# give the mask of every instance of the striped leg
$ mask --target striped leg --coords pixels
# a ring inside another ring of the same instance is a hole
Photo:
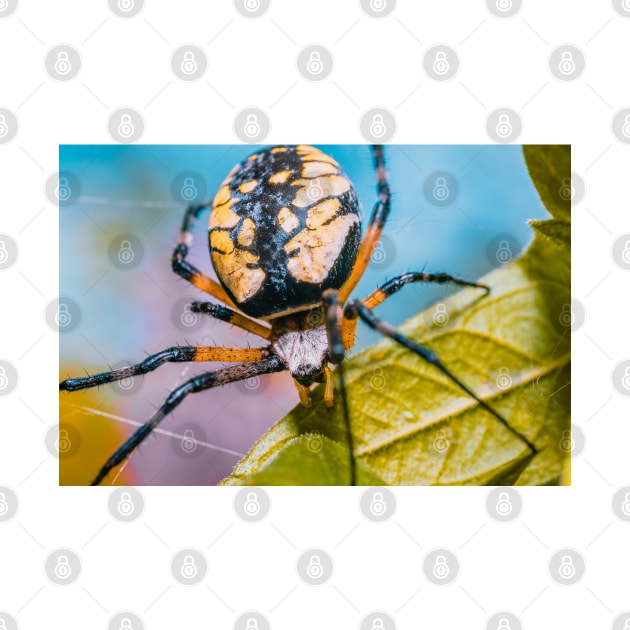
[[[202,374],[191,379],[170,393],[166,401],[149,420],[143,425],[111,456],[96,476],[91,485],[99,485],[110,471],[126,460],[167,415],[173,411],[185,398],[189,394],[198,392],[229,383],[284,370],[286,368],[279,357],[272,355],[259,361],[241,364]]]
[[[269,350],[264,348],[237,348],[213,347],[172,347],[150,356],[138,364],[81,378],[70,378],[60,382],[59,390],[74,391],[89,388],[147,373],[154,370],[166,362],[208,362],[212,361],[223,362],[246,362],[259,361],[269,356]]]
[[[360,246],[355,265],[349,278],[339,290],[339,300],[343,303],[347,300],[365,272],[377,244],[390,211],[390,192],[385,165],[383,145],[373,145],[373,159],[377,183],[378,199],[374,207],[366,234]]]
[[[185,212],[177,245],[174,250],[171,258],[172,264],[172,268],[175,273],[188,281],[196,287],[223,302],[233,306],[233,303],[223,288],[219,283],[205,275],[195,267],[189,263],[186,259],[193,238],[192,231],[197,220],[201,212],[206,208],[211,205],[211,202],[206,202],[202,204],[188,206]]]
[[[216,319],[229,323],[254,334],[268,340],[271,336],[271,328],[263,325],[252,319],[231,309],[216,303],[200,302],[191,302],[191,311],[193,312],[206,314]]]
[[[418,282],[451,283],[466,287],[481,288],[487,293],[491,290],[485,285],[460,279],[445,273],[408,272],[388,281],[366,298],[362,300],[362,304],[369,309],[373,309],[383,303],[387,298],[396,293],[406,285],[412,283]],[[351,317],[349,312],[346,312],[343,320],[342,329],[342,335],[345,348],[348,349],[354,347],[356,328],[358,321],[357,316]]]
[[[328,357],[330,362],[337,365],[337,371],[339,378],[339,387],[346,432],[347,445],[349,457],[350,479],[350,485],[356,485],[356,460],[354,450],[354,441],[347,398],[343,368],[344,348],[342,340],[342,330],[343,312],[337,290],[330,289],[325,291],[322,297],[326,316],[326,324],[328,343]],[[326,373],[325,399],[330,398],[332,404],[332,383],[328,371]]]

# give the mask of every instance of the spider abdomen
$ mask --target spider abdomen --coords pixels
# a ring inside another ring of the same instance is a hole
[[[307,309],[321,302],[321,293],[328,288],[340,288],[349,276],[355,262],[361,238],[361,210],[353,185],[336,161],[321,151],[307,145],[276,146],[254,154],[236,166],[226,178],[214,199],[210,217],[209,240],[212,263],[222,284],[233,301],[244,313],[257,318],[269,319]]]

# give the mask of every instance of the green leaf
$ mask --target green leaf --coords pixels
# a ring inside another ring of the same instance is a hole
[[[232,481],[238,480],[248,485],[348,485],[349,473],[348,449],[318,433],[309,433],[295,437],[289,436],[285,439],[277,439],[277,434],[269,433],[261,439],[256,448],[256,452],[241,462],[231,477]],[[358,485],[385,485],[385,481],[360,461],[356,471]]]
[[[435,368],[390,340],[384,339],[344,363],[359,484],[490,485],[541,485],[559,483],[567,457],[560,446],[570,425],[570,331],[565,313],[570,301],[569,221],[560,203],[549,210],[557,220],[536,223],[537,236],[528,251],[516,261],[487,275],[480,281],[492,288],[489,296],[470,288],[444,300],[449,321],[443,326],[435,325],[433,308],[410,319],[401,328],[402,332],[436,352],[447,367],[506,419],[513,428],[535,443],[539,451],[534,457],[522,441]],[[349,478],[346,434],[339,396],[330,410],[323,405],[321,386],[314,391],[312,408],[296,407],[261,439],[222,484],[347,484]],[[569,147],[525,147],[525,154],[530,174],[545,204],[557,184],[570,175]],[[319,452],[310,447],[314,434],[324,444]]]
[[[552,220],[548,220],[544,221],[529,221],[530,225],[539,233],[544,237],[563,247],[570,247],[571,241],[571,231],[570,224],[564,221]]]
[[[546,208],[555,219],[570,222],[571,202],[571,154],[569,145],[524,145],[523,150],[529,173]]]

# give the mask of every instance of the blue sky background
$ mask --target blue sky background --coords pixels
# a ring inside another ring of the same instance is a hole
[[[257,149],[250,146],[73,146],[60,146],[60,173],[71,173],[81,185],[78,201],[60,209],[60,295],[72,297],[81,307],[81,323],[71,332],[60,336],[60,358],[62,374],[84,368],[91,373],[124,360],[138,362],[149,353],[174,344],[258,345],[258,340],[226,325],[210,322],[192,333],[173,326],[172,310],[180,299],[205,299],[201,293],[170,272],[170,255],[176,242],[185,204],[173,196],[173,185],[184,172],[196,173],[197,189],[206,188],[204,198],[211,198],[230,169]],[[505,236],[525,247],[533,236],[525,221],[547,215],[527,174],[520,146],[392,146],[386,146],[386,158],[393,196],[391,217],[385,229],[385,263],[371,266],[354,294],[362,298],[387,279],[409,270],[443,271],[474,281],[499,264],[488,252],[488,245]],[[259,396],[239,395],[246,391],[233,386],[190,397],[164,427],[173,432],[184,422],[200,427],[206,441],[244,453],[271,423],[283,416],[297,400],[287,373],[267,377]],[[145,483],[214,483],[230,472],[238,457],[208,450],[208,456],[179,461],[173,458],[171,440],[160,436],[133,458]],[[167,365],[145,379],[137,394],[122,396],[101,387],[103,410],[142,421],[146,420],[174,385],[205,369],[197,364],[182,374],[183,365]],[[339,161],[357,188],[366,224],[376,197],[369,146],[316,145]],[[396,325],[449,293],[446,287],[410,286],[379,308],[378,315]],[[122,234],[133,234],[142,245],[141,263],[131,271],[113,267],[107,254],[109,245]],[[453,202],[441,208],[431,204],[422,187],[435,171],[447,171],[456,179],[459,190]],[[207,244],[207,212],[197,225],[190,261],[209,275],[213,275]],[[360,325],[357,349],[372,344],[378,336]],[[175,462],[164,467],[165,458]]]

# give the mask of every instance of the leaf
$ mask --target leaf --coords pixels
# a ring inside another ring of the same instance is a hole
[[[260,457],[254,457],[243,460],[232,476],[249,485],[348,485],[349,475],[348,451],[339,444],[319,434],[309,433],[277,442],[272,438],[263,438],[258,444]],[[384,481],[369,468],[360,462],[357,467],[357,480],[359,485],[385,485]]]
[[[570,247],[571,239],[571,233],[570,224],[564,221],[550,220],[544,221],[529,221],[530,225],[539,233],[544,237],[563,247]]]
[[[523,150],[529,173],[546,208],[555,219],[570,222],[571,202],[571,154],[569,145],[524,145]]]
[[[480,280],[492,288],[487,298],[478,290],[466,289],[443,301],[449,320],[443,327],[435,324],[433,308],[409,319],[400,331],[436,352],[446,366],[503,416],[514,429],[534,441],[539,451],[534,457],[524,443],[435,368],[387,338],[344,362],[353,436],[359,469],[358,483],[371,483],[371,474],[388,484],[458,485],[540,485],[560,483],[567,457],[560,447],[563,434],[570,426],[570,327],[562,316],[570,302],[570,265],[565,226],[539,227],[533,244],[522,257]],[[348,464],[345,427],[338,395],[332,410],[323,406],[321,386],[315,390],[313,408],[296,407],[260,440],[222,484],[331,484],[348,483]],[[567,147],[526,147],[527,164],[537,189],[547,195],[567,176]],[[319,455],[309,452],[308,441],[314,433],[325,437],[326,446]],[[550,222],[569,225],[560,206],[552,211],[560,218]]]

